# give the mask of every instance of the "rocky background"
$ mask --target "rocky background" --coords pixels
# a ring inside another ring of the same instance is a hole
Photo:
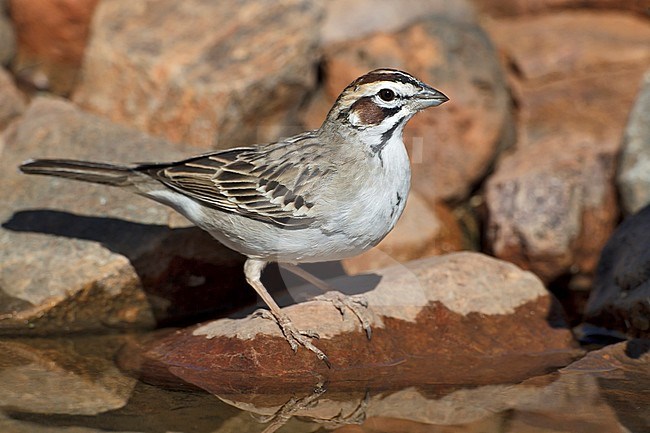
[[[361,284],[359,274],[381,275],[370,304],[387,328],[375,338],[381,348],[371,353],[357,350],[361,342],[346,320],[322,342],[329,355],[348,366],[405,353],[438,359],[451,372],[459,359],[496,359],[506,353],[518,353],[524,358],[508,359],[509,378],[519,380],[567,365],[589,343],[650,337],[650,2],[601,0],[387,1],[244,0],[236,2],[155,0],[0,0],[0,334],[11,337],[102,333],[190,325],[256,302],[242,275],[243,257],[226,249],[171,210],[134,195],[104,187],[19,174],[16,166],[31,157],[62,157],[122,162],[176,159],[201,152],[273,140],[319,126],[339,92],[356,77],[378,66],[404,69],[444,92],[451,102],[416,116],[405,129],[405,140],[413,165],[413,186],[404,215],[393,232],[373,250],[325,270],[329,274],[349,274],[341,286]],[[141,348],[137,360],[124,356],[127,367],[148,368],[159,380],[169,365],[186,365],[191,354],[247,352],[253,343],[236,343],[219,326],[185,329]],[[254,345],[276,360],[259,373],[291,381],[314,366],[307,353],[296,362],[274,355],[287,344],[248,322]],[[402,302],[416,285],[426,301],[412,316],[381,309]],[[307,327],[319,326],[329,313],[315,305],[291,306]],[[211,382],[191,371],[175,371],[175,376],[218,392],[230,386]],[[236,382],[251,372],[250,357],[236,362],[223,361]],[[628,364],[647,381],[650,358],[637,359]],[[439,328],[450,335],[445,341],[431,340],[427,330]],[[457,377],[486,384],[489,378],[458,371]],[[291,282],[271,268],[266,278]],[[418,376],[417,364],[400,378]],[[506,378],[496,365],[490,365],[495,377]],[[207,369],[197,355],[194,367]],[[614,348],[621,360],[630,353]],[[406,328],[411,338],[399,338]]]

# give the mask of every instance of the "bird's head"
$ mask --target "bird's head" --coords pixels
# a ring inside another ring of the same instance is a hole
[[[393,69],[376,69],[358,78],[345,88],[336,101],[329,113],[321,129],[330,127],[336,123],[363,133],[370,141],[378,141],[373,145],[382,146],[380,142],[386,142],[395,134],[401,134],[405,123],[418,112],[424,109],[442,104],[449,100],[444,94],[405,72]]]

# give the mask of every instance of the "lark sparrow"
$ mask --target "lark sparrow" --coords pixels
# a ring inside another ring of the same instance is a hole
[[[421,110],[444,103],[448,99],[444,94],[402,71],[391,69],[378,69],[361,76],[343,90],[319,129],[303,133],[274,143],[217,151],[176,162],[133,165],[121,165],[69,160],[31,160],[20,166],[24,173],[50,175],[122,187],[172,207],[227,246],[248,257],[244,267],[247,280],[267,305],[294,351],[302,344],[329,365],[328,357],[311,342],[312,333],[298,330],[269,294],[259,278],[267,262],[277,262],[300,274],[297,263],[338,260],[360,254],[379,243],[395,225],[405,206],[410,186],[410,164],[402,138],[403,129],[409,119]]]

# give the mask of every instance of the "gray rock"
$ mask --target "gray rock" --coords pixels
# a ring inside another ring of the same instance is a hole
[[[629,118],[625,133],[623,146],[619,162],[617,179],[623,208],[626,213],[630,214],[634,213],[650,202],[650,70],[644,75],[643,84]]]
[[[91,40],[85,55],[82,78],[73,99],[83,107],[110,118],[177,142],[184,142],[204,147],[230,147],[274,138],[295,123],[292,118],[304,95],[314,86],[319,23],[322,12],[319,2],[303,0],[284,0],[271,3],[259,0],[248,0],[236,2],[216,2],[212,0],[192,0],[180,2],[175,0],[145,1],[118,0],[100,3],[94,17]]]
[[[227,308],[239,299],[253,299],[252,291],[244,290],[240,256],[224,247],[169,208],[121,190],[55,178],[27,176],[20,173],[16,167],[24,160],[35,157],[61,157],[119,162],[174,159],[187,155],[170,143],[81,112],[68,102],[50,99],[36,99],[21,119],[6,130],[0,169],[2,174],[0,204],[0,333],[31,333],[40,334],[87,330],[101,330],[148,327],[168,321]]]

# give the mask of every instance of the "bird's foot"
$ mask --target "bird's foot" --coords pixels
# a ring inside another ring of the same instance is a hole
[[[256,417],[259,422],[270,424],[264,429],[263,433],[270,433],[274,432],[287,423],[292,417],[301,415],[301,413],[313,407],[317,404],[318,400],[326,391],[324,383],[320,382],[319,383],[311,394],[300,398],[294,396],[272,415],[263,417]]]
[[[300,345],[314,353],[318,358],[326,364],[328,368],[331,368],[331,364],[327,356],[311,342],[311,339],[318,339],[319,335],[315,332],[311,330],[298,330],[287,315],[282,313],[276,315],[271,311],[264,309],[255,311],[254,316],[260,317],[275,321],[280,328],[285,338],[295,353]]]
[[[316,297],[313,299],[329,302],[333,304],[345,319],[348,312],[348,310],[353,312],[356,317],[359,321],[369,340],[372,336],[372,329],[370,323],[370,318],[368,312],[368,303],[366,299],[363,295],[358,295],[348,296],[336,291],[331,291]]]

